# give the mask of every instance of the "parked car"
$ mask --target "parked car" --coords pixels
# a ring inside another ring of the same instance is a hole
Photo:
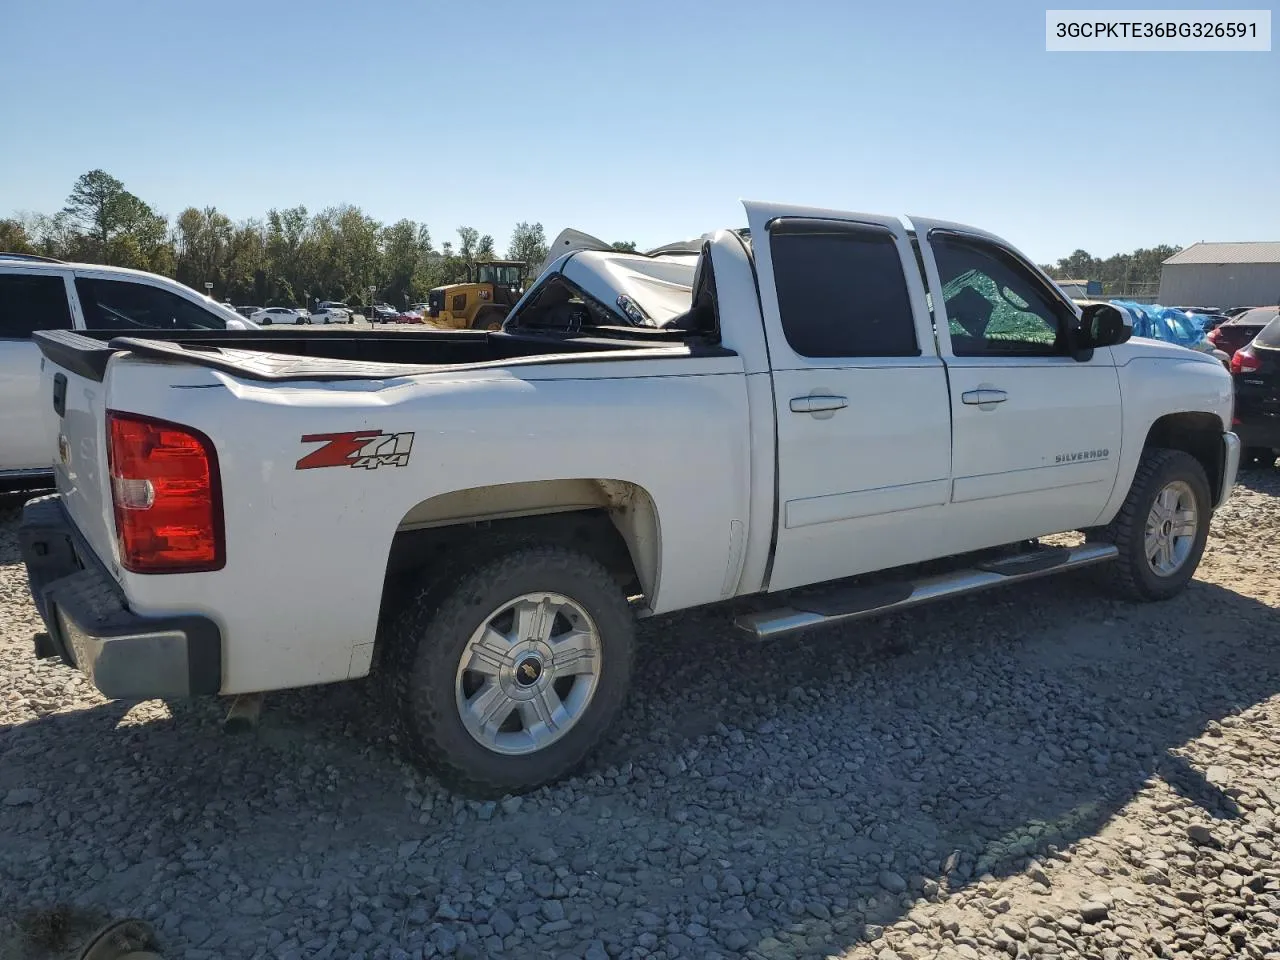
[[[284,307],[268,307],[260,310],[253,314],[250,319],[263,326],[286,324],[287,325],[302,325],[310,322],[309,314],[296,308]]]
[[[413,309],[409,309],[398,314],[395,322],[413,324],[420,324],[424,322],[424,318],[422,313]]]
[[[1273,466],[1280,455],[1280,315],[1272,319],[1251,341],[1236,351],[1231,359],[1231,369],[1236,389],[1235,428],[1244,447],[1243,462],[1250,467]]]
[[[1209,333],[1207,338],[1216,347],[1231,356],[1247,344],[1280,313],[1280,308],[1273,306],[1251,308],[1238,314]]]
[[[1211,516],[1232,490],[1241,448],[1231,429],[1232,377],[1211,357],[1130,334],[1125,313],[1105,302],[1076,307],[1026,256],[995,236],[959,224],[750,202],[750,240],[722,229],[685,257],[578,250],[555,259],[496,331],[432,331],[353,338],[257,333],[262,348],[212,352],[201,341],[104,343],[40,333],[46,396],[64,379],[66,411],[50,426],[71,453],[57,471],[59,494],[27,506],[18,541],[45,627],[35,651],[78,666],[108,698],[252,693],[366,676],[376,658],[403,720],[406,748],[456,789],[485,796],[531,789],[574,770],[620,714],[637,654],[633,619],[744,597],[739,626],[761,640],[1108,561],[1110,586],[1137,600],[1166,600],[1186,587],[1204,551]],[[1087,533],[1078,546],[1032,546],[1031,539],[1074,529]]]
[[[254,314],[263,309],[261,306],[244,305],[242,306],[234,307],[234,309],[237,313],[246,318],[252,317]]]
[[[396,322],[400,312],[388,304],[375,304],[371,308],[368,318],[370,323],[381,322]]]
[[[152,330],[201,330],[248,329],[255,325],[202,293],[166,277],[123,268],[63,262],[41,257],[0,254],[0,482],[7,487],[46,484],[52,480],[52,463],[57,457],[56,434],[49,431],[50,395],[40,391],[40,353],[31,338],[39,330],[112,331],[112,335],[137,335]]]
[[[332,301],[321,301],[310,315],[310,322],[318,324],[352,324],[352,314],[345,304]]]

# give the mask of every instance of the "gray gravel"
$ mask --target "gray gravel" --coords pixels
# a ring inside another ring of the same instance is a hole
[[[635,696],[617,733],[580,777],[525,797],[481,804],[451,797],[403,761],[384,717],[377,679],[273,697],[255,734],[224,736],[217,703],[106,703],[69,668],[31,660],[28,637],[37,624],[14,545],[16,501],[0,509],[0,958],[22,956],[62,918],[64,956],[74,948],[75,930],[111,912],[151,919],[172,958],[697,957],[987,958],[992,957],[1280,957],[1280,611],[1280,472],[1249,474],[1219,518],[1197,583],[1169,604],[1133,606],[1108,599],[1084,576],[962,600],[847,629],[759,646],[730,631],[726,611],[692,613],[645,623]]]

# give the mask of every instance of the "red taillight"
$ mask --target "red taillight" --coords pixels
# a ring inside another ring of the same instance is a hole
[[[1260,369],[1261,364],[1257,357],[1252,354],[1246,346],[1236,351],[1231,359],[1230,368],[1233,374],[1254,372]]]
[[[136,573],[200,572],[221,569],[225,561],[222,509],[216,452],[207,436],[189,427],[127,413],[108,412],[108,459],[117,538],[122,567]]]

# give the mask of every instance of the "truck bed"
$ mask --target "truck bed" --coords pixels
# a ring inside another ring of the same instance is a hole
[[[236,332],[156,331],[141,337],[110,331],[47,331],[34,334],[40,349],[54,362],[87,378],[101,381],[111,354],[124,351],[147,357],[221,369],[247,379],[270,381],[303,380],[347,380],[407,376],[449,369],[554,362],[559,363],[598,360],[604,355],[615,361],[678,356],[733,356],[725,347],[687,340],[677,332],[652,331],[640,336],[584,336],[467,331],[306,331],[262,329]]]

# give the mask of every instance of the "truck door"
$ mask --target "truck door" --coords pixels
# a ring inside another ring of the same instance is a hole
[[[52,396],[41,393],[41,355],[30,335],[37,330],[70,329],[73,325],[69,304],[66,278],[60,273],[8,264],[0,278],[0,474],[50,470],[57,455],[57,432],[53,425]]]
[[[945,369],[934,345],[924,291],[912,246],[901,222],[893,218],[749,203],[747,209],[773,380],[777,436],[777,536],[768,589],[777,590],[921,560],[936,554],[938,525],[949,498],[951,453],[950,419]]]
[[[996,237],[955,225],[913,217],[934,305],[939,348],[948,370],[953,431],[953,522],[962,527],[985,530],[994,544],[1093,525],[1108,500],[1116,477],[1121,441],[1121,395],[1111,349],[1096,349],[1088,359],[1073,357],[1067,335],[1078,311],[1027,259]]]

